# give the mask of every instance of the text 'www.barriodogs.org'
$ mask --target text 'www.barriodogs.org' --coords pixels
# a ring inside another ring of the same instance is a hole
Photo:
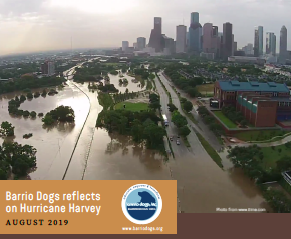
[[[163,232],[163,227],[123,227],[122,230],[125,231],[142,231],[157,232]]]

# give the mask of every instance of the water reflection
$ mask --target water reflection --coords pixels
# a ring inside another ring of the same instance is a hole
[[[124,72],[123,77],[121,77],[118,75],[113,75],[109,74],[108,76],[110,77],[110,84],[114,84],[114,85],[121,93],[125,93],[126,89],[128,89],[130,93],[131,92],[136,92],[145,90],[146,86],[142,87],[141,87],[139,82],[136,83],[132,82],[136,79],[135,78],[130,76],[125,73]],[[125,77],[128,81],[128,84],[120,84],[119,81],[120,79],[124,79]],[[102,81],[103,83],[105,82],[103,81]]]
[[[145,149],[144,145],[139,145],[132,142],[131,138],[127,136],[123,136],[116,134],[108,134],[105,130],[99,129],[95,131],[92,145],[95,145],[91,149],[88,161],[88,164],[85,176],[85,180],[140,180],[144,179],[149,180],[167,180],[171,179],[169,168],[164,164],[163,157],[153,151]]]
[[[229,176],[229,177],[235,185],[236,185],[241,189],[245,196],[246,196],[249,198],[254,198],[259,195],[259,193],[254,181],[250,179],[244,174],[242,169],[238,168],[233,168],[228,170]]]

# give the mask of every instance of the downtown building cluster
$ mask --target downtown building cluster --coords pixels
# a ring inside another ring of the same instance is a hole
[[[272,32],[268,32],[264,36],[264,30],[262,26],[255,27],[254,36],[254,44],[250,43],[246,46],[238,50],[238,46],[233,33],[233,24],[229,22],[224,23],[222,31],[219,31],[218,27],[211,23],[206,23],[202,26],[200,22],[200,16],[198,12],[193,12],[191,15],[190,26],[180,25],[176,27],[176,40],[163,34],[162,29],[162,18],[158,17],[154,17],[154,26],[150,34],[148,44],[146,44],[146,37],[139,37],[132,47],[129,47],[129,41],[122,41],[122,51],[126,53],[133,53],[136,55],[140,55],[147,54],[152,56],[163,55],[169,55],[185,53],[194,55],[198,55],[210,59],[221,59],[227,61],[245,60],[253,61],[270,59],[284,65],[289,58],[291,61],[291,54],[287,50],[287,30],[285,26],[281,27],[280,38],[278,41],[276,35]],[[279,56],[277,58],[277,45],[279,41]]]

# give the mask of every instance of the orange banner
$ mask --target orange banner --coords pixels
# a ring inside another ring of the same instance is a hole
[[[1,221],[0,228],[0,234],[177,234],[177,181],[0,181],[0,203],[1,207],[0,212]]]

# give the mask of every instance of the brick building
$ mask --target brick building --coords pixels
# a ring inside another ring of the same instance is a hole
[[[225,81],[216,81],[214,89],[214,98],[219,102],[218,107],[221,108],[224,106],[234,106],[237,110],[242,112],[245,117],[250,123],[256,127],[274,127],[278,122],[287,121],[291,121],[291,106],[290,91],[286,85],[272,82],[265,83],[253,82]]]

